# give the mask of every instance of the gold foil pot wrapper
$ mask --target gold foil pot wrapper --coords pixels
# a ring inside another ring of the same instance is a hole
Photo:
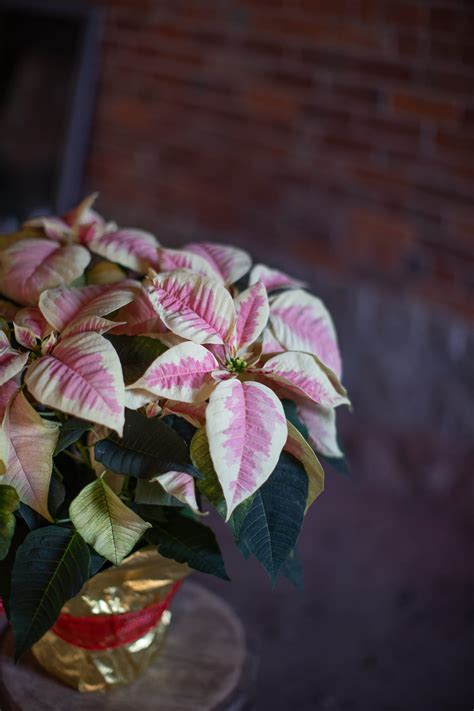
[[[171,611],[165,610],[156,624],[144,634],[132,642],[103,649],[88,649],[64,640],[52,630],[48,631],[32,650],[40,665],[51,674],[68,685],[82,692],[106,691],[115,687],[131,683],[141,676],[160,653],[171,618]],[[122,564],[99,573],[86,583],[79,594],[65,605],[61,613],[78,618],[99,615],[111,616],[141,611],[150,606],[163,603],[177,583],[185,578],[191,571],[189,567],[160,556],[155,549],[145,549],[130,556]]]

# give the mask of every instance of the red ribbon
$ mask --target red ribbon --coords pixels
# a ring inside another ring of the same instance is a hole
[[[149,606],[141,610],[127,613],[121,613],[110,615],[96,615],[77,617],[64,613],[59,616],[51,630],[59,637],[71,645],[91,650],[106,650],[132,643],[143,636],[157,625],[183,581],[179,581],[172,586],[170,591],[163,601]],[[4,614],[4,609],[0,598],[0,614]]]
[[[121,613],[110,615],[96,615],[81,617],[72,616],[64,613],[60,615],[52,629],[57,636],[72,645],[91,650],[102,650],[115,648],[135,641],[143,636],[157,625],[163,613],[169,606],[182,581],[175,583],[166,597],[162,602],[151,605],[141,610],[127,613]]]

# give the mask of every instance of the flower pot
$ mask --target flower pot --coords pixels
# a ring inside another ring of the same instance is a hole
[[[93,577],[83,588],[80,594],[66,604],[54,626],[33,648],[34,655],[43,668],[68,685],[84,692],[108,690],[135,681],[159,655],[172,616],[168,608],[183,580],[190,571],[188,567],[162,557],[154,550],[145,549],[130,556],[120,566],[107,569]]]

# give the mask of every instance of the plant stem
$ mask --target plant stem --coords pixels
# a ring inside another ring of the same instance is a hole
[[[82,457],[79,457],[66,449],[61,453],[68,456],[75,461],[81,463],[79,464],[84,464]]]

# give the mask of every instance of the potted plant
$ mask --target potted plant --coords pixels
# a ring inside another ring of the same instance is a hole
[[[155,628],[180,579],[192,568],[227,579],[224,562],[215,537],[205,518],[206,509],[213,506],[228,524],[244,557],[255,556],[267,571],[273,584],[281,573],[298,585],[303,577],[295,546],[307,511],[324,487],[322,460],[344,459],[336,438],[335,408],[350,403],[341,381],[341,361],[333,323],[323,303],[305,289],[305,285],[282,272],[257,264],[241,249],[213,243],[191,243],[181,249],[165,248],[149,233],[108,223],[93,209],[94,195],[64,216],[39,218],[25,224],[19,233],[3,237],[0,248],[0,594],[14,633],[18,658],[51,629],[68,644],[66,629],[74,617],[88,616],[79,592],[92,579],[96,597],[100,602],[100,576],[109,576],[138,560],[147,561],[141,573],[151,580],[167,579],[159,595],[129,609],[146,613],[155,605],[148,629]],[[92,627],[88,639],[103,634]],[[115,614],[98,604],[99,613]]]

